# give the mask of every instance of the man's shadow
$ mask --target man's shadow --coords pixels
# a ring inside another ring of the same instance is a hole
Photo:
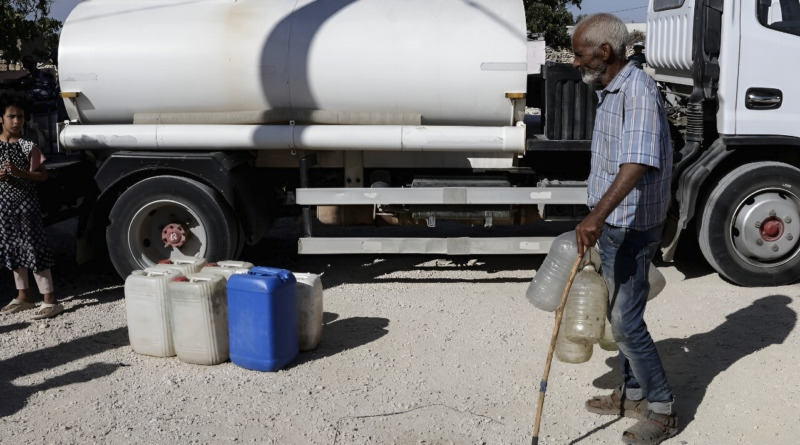
[[[783,343],[796,325],[797,313],[787,306],[793,301],[790,297],[783,295],[774,295],[759,299],[749,306],[727,316],[725,322],[711,331],[693,335],[687,338],[673,338],[655,342],[676,398],[676,409],[680,418],[681,429],[685,428],[693,420],[709,386],[718,375],[735,364],[738,360],[769,346]],[[618,357],[612,357],[605,362],[613,369],[593,382],[595,387],[609,389],[618,387],[621,381]]]

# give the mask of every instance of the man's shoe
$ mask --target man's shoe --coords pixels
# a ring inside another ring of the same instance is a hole
[[[647,415],[645,420],[641,420],[633,426],[625,431],[622,436],[622,442],[628,445],[656,445],[674,436],[678,433],[678,416],[674,414],[670,415],[659,414],[648,411]]]
[[[616,415],[641,420],[646,419],[648,404],[647,400],[643,399],[638,401],[627,400],[620,389],[615,389],[611,395],[605,396],[598,396],[586,401],[585,406],[587,411],[597,414],[604,415]]]

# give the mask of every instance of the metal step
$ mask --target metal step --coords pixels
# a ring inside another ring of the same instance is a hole
[[[502,238],[315,238],[303,238],[299,240],[298,253],[306,255],[341,254],[426,254],[449,255],[514,255],[547,254],[555,237],[524,237]]]
[[[496,205],[517,204],[558,204],[581,205],[587,202],[587,189],[583,187],[458,187],[431,188],[301,188],[296,190],[296,203],[303,206],[324,205],[385,205],[389,204],[446,205],[481,205],[492,204]]]

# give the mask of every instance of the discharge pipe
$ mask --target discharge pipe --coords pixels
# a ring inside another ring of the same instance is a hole
[[[278,150],[293,149],[331,151],[346,150],[418,152],[424,151],[455,152],[501,152],[522,153],[525,149],[525,127],[521,125],[514,127],[405,126],[398,125],[152,125],[67,125],[59,134],[59,145],[70,150],[214,150]]]

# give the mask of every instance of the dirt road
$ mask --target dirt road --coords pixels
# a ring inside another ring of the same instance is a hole
[[[70,224],[52,230],[62,266],[54,270],[59,292],[68,310],[54,320],[33,322],[28,312],[0,318],[0,444],[178,444],[201,443],[329,444],[529,444],[539,381],[553,323],[552,314],[540,312],[525,301],[525,289],[543,257],[487,257],[456,260],[427,257],[295,257],[292,239],[271,239],[269,265],[304,272],[324,273],[326,325],[319,349],[303,354],[289,369],[273,374],[251,372],[227,363],[213,368],[184,364],[175,359],[159,359],[135,355],[128,345],[121,281],[111,273],[69,267]],[[647,319],[675,390],[683,431],[667,444],[795,444],[800,436],[800,383],[795,374],[800,357],[797,321],[799,286],[749,290],[726,283],[701,263],[660,267],[668,282],[665,292],[649,305]],[[614,355],[596,348],[591,362],[581,365],[554,364],[542,427],[543,444],[616,444],[630,420],[599,417],[582,411],[583,400],[608,391],[618,383]],[[13,280],[4,272],[0,288],[4,299],[12,295]]]

